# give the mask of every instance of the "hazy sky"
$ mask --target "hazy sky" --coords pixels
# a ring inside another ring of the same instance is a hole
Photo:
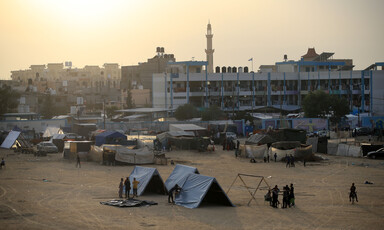
[[[375,62],[384,62],[384,0],[235,0],[196,0],[192,1],[174,0],[0,0],[0,79],[9,79],[11,70],[27,69],[33,64],[42,64],[72,61],[74,66],[82,68],[86,65],[101,65],[105,63],[118,63],[122,65],[132,65],[154,56],[156,47],[161,46],[165,48],[165,53],[174,53],[177,61],[196,60],[205,60],[206,40],[205,36],[208,20],[212,23],[214,55],[214,66],[251,66],[249,59],[253,57],[255,71],[262,64],[272,64],[283,59],[283,55],[287,54],[289,59],[297,60],[307,51],[308,47],[315,47],[317,53],[325,52],[335,52],[334,58],[351,58],[359,71]]]

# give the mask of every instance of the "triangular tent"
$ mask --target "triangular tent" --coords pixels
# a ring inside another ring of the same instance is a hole
[[[21,133],[22,132],[16,131],[11,131],[5,139],[2,144],[1,147],[2,148],[10,149],[15,143]]]
[[[167,190],[168,191],[174,187],[177,183],[180,187],[182,186],[189,175],[189,174],[194,173],[199,174],[197,168],[189,166],[178,164],[176,166],[168,178],[165,183]]]
[[[201,203],[211,203],[229,206],[234,206],[215,178],[198,174],[189,174],[184,184],[181,186],[182,188],[179,194],[176,196],[175,203],[182,206],[189,208],[195,208],[199,207]]]
[[[129,177],[131,184],[132,184],[134,177],[139,182],[138,186],[137,195],[140,196],[145,192],[150,192],[162,194],[167,194],[167,192],[163,181],[157,169],[155,168],[143,167],[139,166],[135,166],[135,167]],[[133,186],[131,186],[131,189],[130,194],[133,194]]]
[[[43,137],[48,138],[48,137],[52,137],[55,134],[62,134],[64,133],[62,129],[58,127],[50,126],[46,128],[44,132]]]
[[[104,144],[119,144],[120,140],[122,140],[126,142],[127,138],[127,136],[119,132],[115,131],[106,131],[99,134],[95,137],[95,144],[96,146],[100,146]]]

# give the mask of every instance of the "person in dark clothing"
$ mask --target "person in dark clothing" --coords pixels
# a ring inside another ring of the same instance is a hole
[[[286,156],[286,168],[291,166],[290,161],[290,157],[288,156]]]
[[[356,188],[353,182],[352,185],[350,189],[350,193],[349,197],[350,201],[351,202],[353,198],[355,198],[357,203],[358,201],[356,190]]]
[[[267,155],[267,161],[269,164],[270,161],[270,157],[268,153]]]
[[[223,142],[223,150],[226,150],[226,139],[224,139]]]
[[[81,166],[79,154],[77,154],[77,158],[76,167],[81,168]]]
[[[122,198],[123,189],[124,183],[123,182],[123,178],[121,178],[121,180],[119,184],[119,188],[118,186],[119,190],[118,192],[119,198]]]
[[[280,191],[277,186],[276,184],[275,186],[272,190],[272,207],[277,208],[279,202],[278,199],[278,194]]]
[[[129,199],[129,193],[131,189],[131,187],[129,177],[126,177],[126,180],[124,181],[125,191],[125,195],[126,199]]]
[[[287,206],[289,202],[289,188],[287,184],[283,189],[283,204],[282,208],[287,208]]]
[[[290,155],[290,163],[291,167],[295,167],[295,165],[294,160],[295,160],[293,155]]]
[[[4,166],[5,169],[5,161],[3,157],[0,164],[0,168],[1,170]]]
[[[178,185],[177,183],[173,188],[170,189],[168,196],[168,203],[170,203],[174,204],[174,198],[173,193],[178,194],[181,190],[181,189]]]
[[[274,155],[274,159],[276,163],[277,156],[276,152]]]
[[[293,184],[290,184],[289,198],[289,202],[290,206],[295,206],[295,202],[294,189]]]
[[[237,139],[237,144],[236,149],[239,150],[240,145],[240,141],[238,140]]]

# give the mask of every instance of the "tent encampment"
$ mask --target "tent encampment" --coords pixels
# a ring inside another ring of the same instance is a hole
[[[163,181],[157,169],[155,168],[143,167],[139,166],[135,166],[129,177],[131,184],[134,178],[139,182],[137,191],[137,195],[140,196],[145,192],[149,192],[161,194],[167,194],[167,192]],[[130,194],[133,194],[133,186],[131,186]]]
[[[62,134],[64,133],[62,129],[59,127],[50,126],[46,128],[43,135],[43,138],[49,138],[53,136],[55,134]]]
[[[194,173],[199,174],[197,168],[189,166],[178,164],[176,166],[168,178],[165,183],[167,190],[168,191],[174,187],[177,183],[180,186],[182,186],[190,173]]]
[[[180,193],[176,196],[175,203],[182,206],[189,208],[195,208],[199,207],[203,203],[211,203],[229,206],[234,206],[215,178],[198,174],[191,173],[188,176],[184,184],[179,186],[183,189],[181,189]]]
[[[119,132],[115,131],[106,131],[99,134],[95,137],[95,144],[96,146],[100,146],[104,144],[126,144],[127,140],[127,136]]]

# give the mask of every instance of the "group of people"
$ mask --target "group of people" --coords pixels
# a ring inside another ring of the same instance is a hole
[[[293,184],[290,184],[290,188],[287,184],[284,188],[283,186],[283,203],[282,208],[285,208],[290,207],[295,205],[295,201],[294,190]],[[277,208],[280,203],[278,199],[278,198],[280,191],[280,190],[276,184],[275,187],[273,189],[269,189],[267,194],[265,196],[265,200],[270,202],[270,206]]]
[[[118,196],[119,194],[119,198],[123,198],[123,191],[125,191],[125,198],[128,199],[130,198],[129,195],[131,188],[131,184],[129,178],[130,177],[126,177],[126,179],[121,178],[121,179],[118,189],[119,187]],[[137,178],[134,178],[132,182],[133,191],[133,195],[132,198],[137,197],[137,191],[138,185],[140,182],[135,179]]]
[[[295,167],[295,160],[293,155],[291,153],[290,155],[286,155],[285,159],[286,161],[286,167]]]

